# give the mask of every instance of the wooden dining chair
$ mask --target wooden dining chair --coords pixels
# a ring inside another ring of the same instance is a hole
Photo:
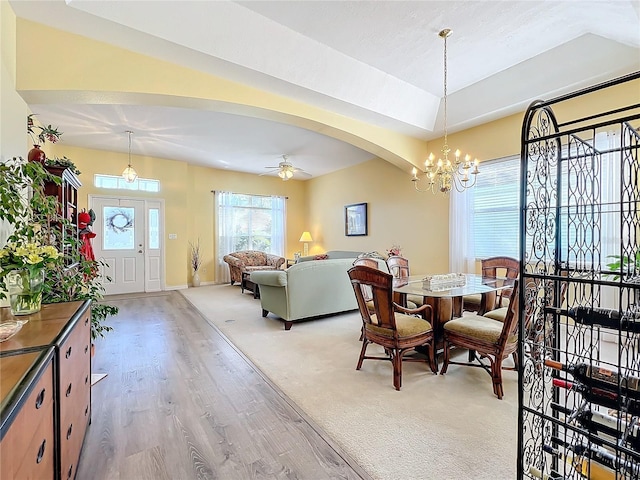
[[[387,258],[386,263],[390,273],[396,278],[405,278],[410,276],[409,262],[407,258],[395,255],[392,255]],[[424,297],[410,294],[406,296],[407,302],[407,307],[414,308],[424,304]]]
[[[466,295],[462,298],[463,303],[462,307],[464,311],[477,312],[480,316],[489,311],[504,307],[507,305],[511,292],[511,288],[506,288],[498,292],[487,295],[482,294]],[[482,277],[504,277],[510,279],[514,279],[518,277],[520,270],[520,261],[514,258],[505,256],[497,256],[481,260]]]
[[[509,370],[517,370],[519,360],[517,356],[519,319],[519,280],[516,279],[510,295],[507,315],[504,322],[484,316],[473,314],[466,314],[462,317],[454,319],[444,324],[444,346],[443,365],[440,373],[445,375],[450,364],[480,367],[486,370],[492,378],[494,394],[501,400],[504,394],[502,383],[502,361],[513,354],[515,366]],[[474,360],[467,362],[458,362],[450,360],[450,348],[453,346],[469,349],[474,355]],[[534,282],[528,281],[524,299],[529,299],[538,293]],[[488,358],[489,366],[482,361]]]
[[[365,359],[384,360],[392,361],[393,369],[393,383],[396,390],[400,390],[402,382],[402,361],[418,361],[428,363],[433,373],[437,373],[433,344],[433,332],[431,324],[432,310],[429,305],[424,305],[416,309],[407,309],[393,302],[393,276],[380,270],[370,267],[358,265],[351,268],[348,272],[357,300],[363,324],[363,343],[356,369],[360,370]],[[420,346],[427,346],[428,352],[426,360],[418,357],[404,358],[405,353]],[[370,343],[381,345],[384,349],[386,356],[370,356],[365,353]],[[369,308],[362,292],[365,286],[371,289],[374,308],[372,313]]]

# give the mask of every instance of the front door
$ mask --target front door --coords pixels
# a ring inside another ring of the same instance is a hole
[[[94,252],[97,260],[102,260],[108,265],[101,269],[102,281],[106,294],[113,294],[145,292],[145,206],[143,200],[137,200],[101,197],[92,197],[92,207],[96,215],[96,220],[93,225],[93,230],[96,235],[94,242]]]

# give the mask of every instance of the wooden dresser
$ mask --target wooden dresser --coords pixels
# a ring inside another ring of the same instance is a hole
[[[2,398],[0,417],[0,448],[1,478],[49,478],[64,480],[75,478],[77,466],[91,412],[91,346],[90,301],[44,305],[40,312],[23,318],[29,320],[17,335],[4,343],[0,343],[0,394]],[[6,307],[1,310],[1,321],[13,318]],[[32,465],[34,448],[36,452],[36,466]],[[51,433],[53,441],[47,441],[47,433]],[[46,472],[51,465],[51,476]]]

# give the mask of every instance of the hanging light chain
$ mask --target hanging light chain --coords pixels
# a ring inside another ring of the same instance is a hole
[[[445,29],[440,32],[440,36],[444,39],[444,142],[446,147],[448,144],[447,138],[448,136],[448,131],[447,104],[447,78],[448,74],[447,61],[447,37],[453,32],[449,29]]]

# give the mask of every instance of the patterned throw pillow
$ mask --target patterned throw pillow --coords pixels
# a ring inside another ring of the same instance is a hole
[[[328,259],[328,255],[326,254],[318,254],[320,255],[315,255],[314,260],[323,260]]]

